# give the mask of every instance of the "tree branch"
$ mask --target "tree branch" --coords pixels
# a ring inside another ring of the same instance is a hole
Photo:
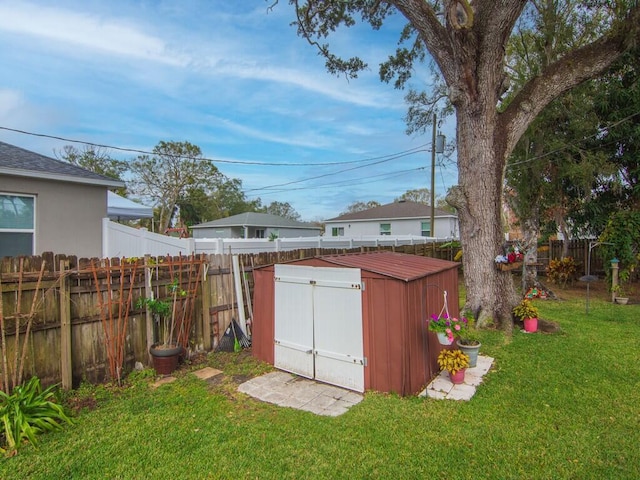
[[[609,34],[585,46],[572,51],[543,70],[541,74],[528,81],[501,115],[499,115],[497,132],[506,136],[506,152],[512,151],[521,135],[535,118],[551,101],[578,84],[603,72],[622,54],[640,40],[640,6],[635,5],[630,11],[625,20],[614,26]]]
[[[451,67],[453,65],[454,53],[446,28],[438,19],[431,5],[427,2],[423,0],[389,0],[389,3],[395,6],[409,21],[414,27],[424,42],[443,75],[447,84],[454,81],[454,73]]]

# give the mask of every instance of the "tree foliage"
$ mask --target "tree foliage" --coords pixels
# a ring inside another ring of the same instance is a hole
[[[592,194],[581,210],[572,213],[572,218],[575,223],[585,225],[591,232],[600,233],[608,226],[611,212],[640,210],[640,125],[640,57],[640,48],[626,53],[602,78],[595,82],[594,106],[595,114],[601,119],[598,135],[593,137],[589,143],[606,157],[609,168],[598,172],[592,190]]]
[[[410,201],[427,205],[431,205],[431,193],[429,189],[425,188],[418,189],[411,189],[406,191],[394,200],[395,201],[403,200]],[[436,194],[435,197],[435,207],[447,211],[454,211],[454,209],[447,203],[445,198]]]
[[[247,200],[242,188],[242,181],[238,179],[231,179],[227,177],[221,177],[214,191],[207,191],[201,186],[189,188],[179,200],[177,204],[180,210],[180,218],[182,223],[189,226],[246,212],[258,211],[262,208],[259,200]]]
[[[188,142],[172,142],[161,141],[154,147],[152,155],[140,155],[131,164],[131,170],[134,176],[133,181],[134,190],[138,194],[152,199],[157,205],[159,212],[159,231],[164,232],[170,225],[180,201],[184,200],[190,192],[194,192],[201,189],[208,194],[214,191],[223,179],[223,175],[218,170],[211,160],[204,159],[199,147]]]
[[[274,201],[264,208],[264,212],[269,214],[278,216],[292,220],[296,221],[300,221],[300,215],[288,202],[284,202]]]
[[[571,221],[572,214],[580,210],[590,197],[595,179],[599,173],[610,171],[605,157],[586,140],[598,131],[600,121],[593,108],[593,98],[598,89],[594,80],[577,87],[551,102],[530,125],[519,141],[510,157],[506,173],[507,189],[505,197],[509,205],[519,219],[519,224],[523,231],[527,263],[537,263],[537,240],[541,231],[554,232],[559,229],[567,241],[577,229],[586,234],[584,226]],[[508,60],[512,85],[517,88],[563,55],[566,51],[583,45],[594,40],[600,32],[606,12],[604,8],[584,9],[581,1],[558,2],[554,0],[539,0],[530,3],[516,27],[516,35],[512,36],[508,45]],[[503,105],[507,105],[517,90],[515,87],[503,101]],[[529,272],[535,278],[535,269]]]
[[[379,202],[372,200],[367,202],[359,201],[352,203],[339,215],[343,215],[351,213],[355,213],[377,207],[381,205]]]
[[[101,147],[90,145],[84,145],[80,149],[71,145],[65,145],[61,151],[54,151],[54,155],[59,159],[67,162],[71,164],[104,176],[118,180],[123,181],[124,176],[128,169],[127,162],[112,158],[109,150]],[[124,195],[126,192],[126,188],[118,189],[118,194]]]
[[[609,260],[615,258],[619,259],[619,273],[621,281],[625,282],[629,280],[634,273],[637,274],[637,269],[640,262],[640,210],[624,210],[614,212],[610,217],[608,223],[599,239],[602,243],[600,250],[601,257]]]

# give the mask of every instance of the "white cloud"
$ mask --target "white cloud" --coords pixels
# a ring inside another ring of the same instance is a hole
[[[113,18],[103,14],[85,12],[21,2],[2,2],[0,6],[0,31],[31,37],[47,44],[52,43],[69,56],[88,53],[94,61],[96,53],[134,60],[140,60],[197,71],[210,77],[226,76],[239,79],[271,83],[296,87],[323,97],[358,106],[380,108],[392,108],[397,104],[379,89],[368,89],[362,80],[352,86],[343,78],[332,77],[324,71],[321,61],[313,66],[318,72],[311,72],[308,63],[304,69],[287,66],[285,61],[296,62],[296,58],[289,58],[280,50],[271,58],[260,56],[258,60],[250,57],[261,52],[246,43],[246,39],[235,41],[228,25],[222,32],[196,32],[176,31],[169,28],[163,31],[163,37],[145,32],[145,22],[124,18]],[[132,74],[142,69],[134,64]],[[161,74],[157,78],[168,78]]]
[[[271,132],[259,129],[248,127],[227,119],[213,117],[213,123],[223,127],[230,131],[253,138],[270,142],[302,147],[317,148],[323,148],[334,144],[328,137],[313,133],[308,133],[303,136],[299,135],[295,136],[291,136],[277,135]]]
[[[293,85],[309,91],[314,92],[333,99],[352,104],[368,107],[388,107],[386,99],[378,92],[370,92],[360,84],[354,88],[346,88],[349,86],[344,79],[332,79],[326,71],[319,75],[309,74],[300,70],[283,67],[275,67],[254,64],[233,62],[216,66],[216,72],[240,78],[256,80],[263,80]]]
[[[0,29],[8,32],[35,37],[47,42],[58,42],[72,45],[77,48],[102,52],[113,55],[153,61],[171,65],[184,65],[189,61],[185,57],[169,50],[165,41],[160,38],[146,34],[129,21],[103,18],[97,15],[20,2],[0,4]]]
[[[7,119],[16,114],[25,103],[22,95],[17,91],[6,89],[0,89],[0,121],[4,122]]]

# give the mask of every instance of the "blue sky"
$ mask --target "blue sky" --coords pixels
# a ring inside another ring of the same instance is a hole
[[[358,54],[370,64],[370,70],[351,81],[327,73],[317,52],[288,25],[294,18],[293,7],[283,0],[270,12],[267,0],[103,1],[98,0],[22,1],[0,1],[0,127],[149,152],[159,141],[188,141],[199,146],[227,177],[241,179],[248,198],[260,197],[264,205],[274,201],[288,202],[308,221],[335,217],[356,201],[390,202],[408,189],[430,187],[430,134],[406,136],[403,118],[406,112],[405,93],[379,81],[377,67],[396,47],[397,33],[405,22],[398,16],[377,33],[366,27],[341,30],[328,39],[334,50],[347,56]],[[49,156],[70,142],[0,130],[0,140]],[[441,195],[458,179],[454,167],[436,169],[436,193]],[[425,75],[412,81],[415,88],[426,88],[431,80]],[[130,161],[136,154],[111,150],[112,157]],[[441,129],[452,140],[454,127],[451,119]],[[399,153],[425,149],[404,156]]]

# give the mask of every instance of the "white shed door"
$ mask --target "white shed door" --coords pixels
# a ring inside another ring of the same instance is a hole
[[[314,378],[313,343],[313,287],[311,283],[312,279],[313,267],[294,267],[275,264],[275,323],[274,330],[275,338],[274,365],[278,368],[309,378]]]
[[[297,374],[361,392],[364,391],[364,368],[362,324],[361,273],[359,269],[314,267],[281,265],[275,265],[275,366]]]

